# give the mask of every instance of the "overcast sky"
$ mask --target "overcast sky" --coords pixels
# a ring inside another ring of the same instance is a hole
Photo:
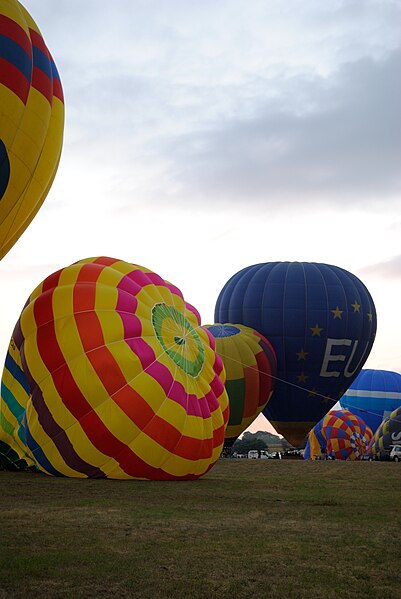
[[[287,260],[326,262],[342,267],[359,276],[373,295],[378,315],[378,334],[366,367],[401,371],[401,77],[401,2],[394,0],[201,0],[25,0],[24,4],[38,24],[61,74],[66,104],[65,142],[59,170],[47,200],[27,231],[0,264],[1,288],[0,351],[4,355],[15,323],[29,293],[48,274],[79,259],[103,254],[146,266],[180,287],[186,299],[201,311],[203,325],[212,323],[216,297],[228,278],[243,267],[260,262]]]

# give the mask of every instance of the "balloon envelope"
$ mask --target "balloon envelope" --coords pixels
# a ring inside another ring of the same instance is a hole
[[[401,406],[395,410],[386,418],[385,418],[373,437],[370,449],[373,455],[380,455],[388,453],[391,449],[393,445],[401,445]]]
[[[347,410],[331,410],[310,432],[304,454],[305,459],[315,459],[323,454],[336,459],[347,460],[355,460],[359,459],[367,452],[369,444],[372,438],[372,432],[365,422],[352,413]]]
[[[370,352],[376,332],[376,314],[373,300],[363,283],[354,275],[338,267],[318,263],[274,262],[246,267],[231,278],[220,292],[215,308],[215,320],[222,322],[237,322],[256,329],[270,341],[277,355],[278,367],[278,378],[273,395],[263,412],[278,432],[295,446],[301,445],[309,431],[337,401],[357,376]]]
[[[223,363],[214,350],[208,332],[200,327],[196,311],[185,302],[179,290],[148,269],[121,261],[105,257],[84,260],[52,274],[33,291],[14,330],[3,374],[0,413],[0,459],[6,467],[35,466],[48,474],[90,478],[196,479],[212,467],[221,453],[228,416],[228,398],[224,387],[225,375]]]
[[[0,0],[0,206],[0,259],[7,253],[31,222],[46,197],[56,173],[61,152],[64,122],[64,99],[59,75],[53,59],[35,22],[18,0]]]
[[[396,409],[401,406],[401,375],[395,372],[383,370],[363,369],[340,400],[341,407],[349,410],[365,421],[374,433],[385,418]]]
[[[277,372],[277,365],[275,353],[270,343],[258,332],[246,326],[227,323],[223,324],[206,325],[205,327],[212,335],[215,341],[217,351],[223,362],[226,373],[226,389],[229,397],[230,413],[228,424],[225,435],[225,446],[230,446],[245,429],[249,427],[271,398]]]

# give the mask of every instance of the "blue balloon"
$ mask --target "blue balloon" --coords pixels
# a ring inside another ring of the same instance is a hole
[[[392,412],[401,406],[401,374],[395,372],[383,370],[363,369],[340,400],[341,407],[350,411],[365,421],[374,433],[378,428],[384,419]]]
[[[234,322],[254,328],[272,343],[278,358],[278,379],[271,399],[263,412],[278,432],[296,447],[302,445],[309,431],[334,405],[358,375],[371,350],[376,332],[376,312],[372,298],[363,283],[354,275],[339,267],[316,263],[287,262],[261,263],[247,267],[235,274],[225,285],[219,295],[215,310],[215,322]]]

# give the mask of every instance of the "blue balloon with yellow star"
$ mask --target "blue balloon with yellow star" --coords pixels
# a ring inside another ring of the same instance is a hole
[[[376,332],[376,311],[371,295],[363,283],[353,274],[339,267],[320,263],[292,262],[271,262],[246,267],[231,277],[220,292],[215,309],[215,322],[235,322],[255,329],[269,340],[277,355],[278,368],[276,385],[272,397],[263,412],[279,434],[283,435],[293,446],[301,446],[310,430],[329,411],[357,377],[371,350]]]

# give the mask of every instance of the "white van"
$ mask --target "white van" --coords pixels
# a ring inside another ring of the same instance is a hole
[[[393,460],[397,462],[401,461],[401,445],[394,445],[391,450],[390,455],[390,459]]]
[[[269,457],[268,453],[264,450],[258,451],[260,450],[252,450],[248,451],[248,459],[257,459],[259,458],[264,459],[268,459]]]

